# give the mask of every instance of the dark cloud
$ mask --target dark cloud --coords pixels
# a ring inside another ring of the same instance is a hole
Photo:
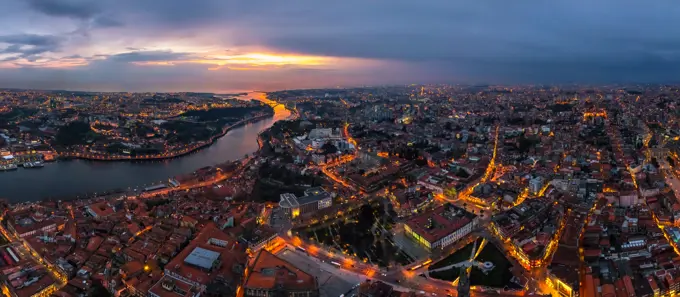
[[[2,50],[0,50],[0,53],[10,54],[23,52],[22,51],[22,45],[17,44],[13,44],[8,46],[4,49]]]
[[[177,53],[169,51],[135,51],[133,52],[124,53],[113,55],[108,57],[108,60],[118,62],[143,62],[166,61],[173,61],[185,59],[190,55],[186,53]]]
[[[66,17],[78,19],[89,19],[91,18],[100,11],[96,1],[78,0],[28,0],[29,5],[36,10],[47,15],[59,17]]]
[[[10,60],[5,59],[5,61],[15,60],[20,58],[31,59],[36,59],[41,54],[52,52],[58,52],[62,45],[63,39],[57,36],[45,35],[23,34],[11,35],[0,36],[0,44],[4,43],[9,45],[3,49],[0,49],[0,54],[17,54],[9,58]]]
[[[115,19],[111,17],[101,16],[97,17],[92,20],[92,26],[96,28],[108,28],[121,27],[125,25],[122,21]]]
[[[666,81],[680,76],[680,3],[671,0],[643,1],[630,0],[512,1],[454,1],[442,0],[420,1],[405,0],[381,1],[348,0],[340,1],[299,0],[281,1],[207,0],[26,0],[34,11],[75,22],[82,37],[79,42],[26,35],[0,36],[0,42],[6,43],[5,54],[12,56],[25,54],[34,57],[42,53],[63,50],[65,55],[75,53],[97,58],[89,70],[112,80],[118,80],[119,86],[130,85],[139,90],[142,81],[158,87],[165,78],[168,88],[180,85],[183,78],[193,75],[200,79],[188,80],[197,86],[216,86],[225,81],[208,82],[213,75],[231,74],[244,84],[246,79],[270,83],[278,81],[298,86],[310,85],[306,82],[292,80],[294,75],[307,78],[308,73],[285,69],[266,75],[248,75],[205,71],[205,65],[179,64],[173,67],[140,68],[128,62],[173,61],[192,58],[196,54],[171,51],[173,45],[184,48],[234,49],[236,53],[247,47],[265,51],[377,60],[396,65],[391,69],[378,68],[374,71],[346,69],[345,65],[332,65],[333,71],[312,71],[317,77],[308,81],[323,84],[421,82],[525,83]],[[65,72],[69,75],[83,79],[80,72]],[[131,52],[115,55],[107,54],[119,50]],[[44,32],[27,26],[26,32]],[[115,50],[106,51],[109,44],[116,45]],[[84,54],[79,49],[97,48]],[[160,48],[169,51],[147,51]],[[149,79],[142,75],[155,75]]]
[[[0,43],[3,43],[19,45],[40,46],[57,46],[61,43],[62,39],[59,37],[51,35],[24,34],[16,34],[14,35],[4,35],[0,36]]]

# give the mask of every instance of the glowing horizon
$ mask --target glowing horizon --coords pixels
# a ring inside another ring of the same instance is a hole
[[[237,54],[232,55],[214,54],[203,55],[199,58],[190,57],[186,59],[157,61],[132,62],[132,64],[140,66],[175,66],[181,64],[205,64],[211,66],[208,70],[217,70],[223,67],[227,67],[232,70],[268,70],[268,67],[295,66],[313,67],[326,66],[332,66],[336,65],[340,58],[327,57],[321,56],[314,56],[294,54],[275,54],[256,52],[251,53]]]

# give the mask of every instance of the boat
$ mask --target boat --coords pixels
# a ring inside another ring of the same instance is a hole
[[[16,170],[18,169],[17,165],[13,164],[8,164],[4,165],[0,165],[0,171],[7,171]]]
[[[34,161],[36,162],[28,162],[24,164],[24,168],[30,169],[33,168],[41,168],[45,165],[43,163],[39,161]]]

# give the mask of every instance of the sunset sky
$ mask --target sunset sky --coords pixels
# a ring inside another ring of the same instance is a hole
[[[680,78],[680,2],[667,0],[645,1],[613,0],[540,1],[536,0],[516,1],[481,0],[471,1],[435,0],[414,1],[320,0],[192,0],[0,0],[0,87],[110,91],[212,91],[216,92],[407,83],[554,83],[677,82]]]

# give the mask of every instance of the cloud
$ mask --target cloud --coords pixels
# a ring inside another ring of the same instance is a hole
[[[0,36],[0,44],[8,44],[4,49],[0,49],[0,54],[11,55],[2,59],[2,62],[10,62],[22,59],[33,60],[37,59],[42,54],[52,52],[56,52],[60,50],[63,40],[57,36],[28,34],[20,34],[16,35],[8,35]]]
[[[185,53],[177,53],[170,51],[133,51],[131,52],[122,53],[109,56],[109,60],[117,62],[146,62],[169,61],[175,61],[189,58],[189,54]]]
[[[141,75],[154,74],[152,86],[163,85],[159,80],[165,78],[170,89],[188,83],[190,74],[198,77],[192,86],[212,86],[213,76],[224,75],[248,85],[258,84],[306,86],[313,82],[323,85],[338,83],[453,82],[531,83],[558,82],[666,81],[680,76],[680,4],[670,0],[647,2],[628,0],[575,0],[502,2],[491,0],[469,1],[366,1],[356,0],[334,1],[297,0],[274,2],[232,0],[8,0],[11,4],[0,15],[0,39],[11,40],[0,46],[0,57],[7,66],[32,68],[61,66],[99,71],[123,88],[141,88],[140,82],[152,80]],[[81,78],[79,70],[71,69],[63,74]],[[303,69],[314,72],[313,80]],[[173,73],[172,78],[161,73]],[[122,81],[134,77],[134,81]]]
[[[13,35],[0,35],[0,43],[5,43],[18,45],[39,46],[56,46],[60,44],[61,40],[59,37],[51,35],[24,34],[23,34],[17,34]]]
[[[99,7],[96,5],[97,1],[75,0],[27,0],[31,8],[50,16],[61,17],[66,17],[85,20],[91,18],[100,11]]]
[[[122,21],[109,17],[104,16],[100,16],[95,18],[92,20],[92,26],[96,28],[110,28],[121,27],[125,25]]]

